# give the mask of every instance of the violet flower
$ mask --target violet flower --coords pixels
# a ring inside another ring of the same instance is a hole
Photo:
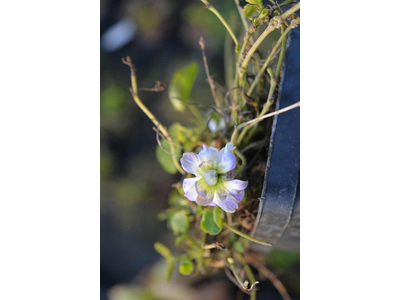
[[[202,150],[197,154],[193,152],[185,153],[181,159],[181,164],[184,170],[189,173],[194,174],[196,178],[186,178],[183,182],[183,189],[186,197],[191,201],[197,202],[197,204],[207,206],[218,206],[225,211],[232,214],[238,208],[238,204],[244,199],[244,190],[247,186],[249,182],[234,179],[234,175],[232,170],[236,167],[236,160],[235,155],[231,152],[236,148],[229,142],[226,146],[219,151],[213,147],[208,148],[204,145]]]

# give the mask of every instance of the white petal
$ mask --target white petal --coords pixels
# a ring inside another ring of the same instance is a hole
[[[236,167],[236,160],[235,156],[231,151],[227,150],[227,147],[226,147],[222,149],[219,154],[223,151],[220,162],[218,164],[217,169],[219,174],[227,173],[228,172],[232,170]]]
[[[248,185],[248,181],[244,181],[235,179],[234,180],[224,181],[223,183],[225,188],[230,192],[230,190],[238,190],[236,191],[244,190]]]
[[[218,151],[216,148],[212,147],[207,148],[204,144],[203,147],[203,151],[202,149],[199,153],[199,157],[202,162],[212,162],[214,166],[216,166],[218,158]]]
[[[183,182],[183,190],[185,194],[185,197],[189,199],[191,201],[196,201],[196,200],[198,196],[195,186],[195,183],[202,178],[185,178]]]
[[[190,153],[184,153],[183,156],[180,161],[181,161],[182,168],[187,172],[193,174],[200,176],[201,175],[201,171],[199,167],[199,166],[201,162],[197,154],[192,152],[188,152]]]

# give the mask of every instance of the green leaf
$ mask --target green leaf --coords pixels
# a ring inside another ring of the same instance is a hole
[[[177,169],[174,164],[172,158],[172,156],[167,153],[158,145],[156,149],[156,157],[158,161],[161,165],[165,172],[169,173],[170,174],[175,174],[177,173]],[[161,140],[161,143],[165,150],[171,153],[170,143],[166,140]],[[176,156],[181,154],[181,149],[176,146],[175,147],[175,152]]]
[[[257,10],[258,9],[256,5],[252,5],[249,4],[245,5],[243,9],[243,13],[246,18],[250,18]]]
[[[193,262],[186,257],[184,257],[180,263],[179,270],[180,273],[187,276],[191,274],[193,272],[194,266]]]
[[[223,220],[221,216],[222,214],[223,216],[223,211],[220,207],[216,206],[213,210],[213,219],[215,223],[216,223],[218,227],[222,228],[223,226]]]
[[[178,235],[180,233],[186,233],[189,227],[189,220],[187,214],[187,212],[183,210],[180,211],[173,214],[170,220],[170,224],[173,231],[174,235]]]
[[[205,209],[203,213],[203,214],[200,226],[203,231],[211,235],[216,235],[221,232],[222,228],[223,227],[219,227],[217,223],[214,221],[213,212],[208,209]]]
[[[168,259],[172,258],[172,256],[171,252],[168,247],[167,247],[161,243],[158,242],[154,244],[154,246],[155,250],[162,256],[167,259],[168,257]]]
[[[262,10],[258,18],[260,19],[264,18],[268,15],[269,11],[267,8],[266,8],[262,9]]]
[[[263,0],[247,0],[245,1],[251,4],[253,4],[260,5],[262,7],[263,6],[262,1]]]
[[[194,62],[176,71],[171,81],[169,88],[169,97],[175,110],[182,112],[186,110],[186,106],[181,100],[186,102],[190,102],[190,97],[192,88],[197,74],[198,66],[196,62]]]

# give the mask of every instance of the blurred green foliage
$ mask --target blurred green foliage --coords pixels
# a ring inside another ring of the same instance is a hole
[[[170,220],[170,224],[174,235],[178,235],[180,233],[186,233],[189,227],[189,220],[187,212],[184,209],[173,214]]]
[[[186,110],[186,106],[184,102],[191,102],[191,93],[198,69],[198,66],[196,62],[194,62],[176,71],[172,78],[171,82],[169,86],[169,97],[173,106],[175,110],[182,112]]]
[[[180,273],[187,276],[191,274],[192,273],[194,269],[194,265],[192,261],[187,256],[183,258],[180,263],[179,270]]]
[[[164,257],[167,264],[167,266],[165,276],[166,281],[169,281],[174,270],[174,259],[172,255],[170,250],[166,246],[161,243],[158,242],[154,244],[154,246],[155,250],[162,256]]]
[[[118,113],[124,110],[126,106],[127,100],[127,93],[126,88],[121,88],[120,86],[113,84],[111,84],[101,92],[100,97],[100,101],[101,105],[100,107],[102,112],[107,113]]]
[[[161,166],[163,167],[164,171],[170,174],[176,174],[178,170],[177,169],[174,164],[171,155],[167,153],[158,145],[156,149],[156,157]],[[171,148],[169,142],[166,140],[161,140],[161,144],[166,151],[170,153],[171,153]],[[175,155],[176,155],[180,156],[182,152],[180,148],[176,146],[174,146],[175,150]]]
[[[268,262],[275,268],[286,270],[292,267],[296,264],[300,264],[300,253],[296,252],[289,252],[283,251],[275,250],[271,252],[267,258]]]
[[[116,286],[111,289],[109,293],[109,296],[110,300],[160,300],[160,299],[153,295],[153,294],[149,288],[131,285],[125,284],[127,285],[122,285]]]

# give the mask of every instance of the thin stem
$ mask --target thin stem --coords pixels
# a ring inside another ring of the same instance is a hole
[[[271,113],[254,119],[244,123],[240,124],[237,128],[239,130],[249,125],[251,126],[265,119],[278,114],[288,111],[297,107],[300,107],[300,101],[292,105],[286,107],[277,111]]]
[[[237,73],[236,71],[235,78],[235,86],[239,86],[240,84],[240,78],[239,74],[240,66],[243,55],[245,52],[250,39],[252,38],[252,36],[256,29],[253,27],[251,27],[244,37],[244,41],[240,51],[236,65]],[[235,102],[234,103],[236,107],[238,103],[239,103],[240,95],[242,94],[242,90],[238,88],[235,92],[234,97]],[[236,112],[236,108],[234,109]]]
[[[300,2],[297,3],[297,4],[289,9],[281,16],[283,20],[287,18],[298,10],[300,9]]]
[[[239,45],[238,40],[236,36],[232,30],[229,25],[217,10],[206,0],[199,0],[202,2],[206,5],[206,9],[207,9],[214,13],[225,27],[228,31],[236,45],[237,46]]]
[[[223,224],[226,228],[240,236],[247,239],[251,241],[262,245],[271,247],[272,245],[272,244],[255,238],[248,235],[232,227],[226,223],[224,221],[224,224]]]
[[[237,156],[241,159],[242,163],[238,169],[237,169],[236,173],[239,174],[243,171],[246,166],[247,162],[247,161],[244,155],[237,149],[235,149],[234,152]]]
[[[240,284],[234,276],[233,277],[231,273],[227,267],[224,268],[225,272],[225,273],[229,280],[230,280],[244,293],[248,295],[251,295],[249,294],[251,293],[246,290],[242,289],[241,282]]]
[[[236,270],[235,263],[234,259],[232,257],[228,257],[227,260],[230,266],[230,268],[235,277],[235,278],[240,285],[243,290],[250,292],[252,292],[251,295],[253,294],[253,290],[254,292],[254,299],[252,296],[251,298],[252,300],[255,299],[255,292],[254,286],[260,282],[256,281],[255,280],[255,279],[250,269],[250,273],[251,273],[249,277],[250,281],[254,282],[253,283],[249,289],[248,284],[249,284],[247,280],[243,282]],[[248,268],[248,266],[247,263],[244,264],[244,267],[246,264]]]
[[[238,138],[237,141],[237,145],[241,145],[240,144],[245,136],[246,136],[247,132],[250,128],[251,127],[246,127],[246,129],[245,127],[241,133],[240,133]]]
[[[175,151],[175,147],[173,144],[172,138],[170,136],[167,129],[163,126],[151,112],[143,103],[140,99],[138,95],[138,90],[137,85],[136,74],[135,69],[131,60],[129,56],[125,59],[127,60],[123,59],[123,63],[129,66],[131,71],[131,83],[132,87],[131,89],[131,93],[135,102],[139,107],[147,116],[161,132],[167,139],[169,141],[172,157],[173,162],[178,171],[182,174],[185,174],[185,172],[180,165],[177,159]]]
[[[286,50],[287,38],[285,37],[282,42],[282,46],[281,48],[279,57],[275,72],[275,77],[271,78],[271,83],[268,97],[259,116],[262,116],[266,114],[272,105],[273,103],[271,100],[277,84],[279,75],[281,70]],[[251,127],[247,127],[243,129],[243,130],[240,134],[237,140],[237,145],[241,145],[240,144],[245,136],[246,136],[248,131]],[[255,132],[257,126],[254,126],[249,134],[248,138],[245,140],[248,141]],[[282,24],[281,30],[282,36],[285,32],[285,28]],[[250,92],[251,94],[251,90],[249,89],[248,93]]]
[[[252,281],[254,286],[255,283],[257,283],[259,282],[255,280],[255,277],[250,267],[247,263],[242,255],[240,255],[240,260],[247,275],[251,283]],[[255,300],[256,298],[256,289],[252,289],[251,293],[250,300]]]
[[[275,78],[278,79],[281,69],[285,55],[286,50],[287,38],[284,38],[282,42],[282,46],[280,52],[280,54],[277,65],[275,72]],[[285,28],[283,25],[281,28],[281,34],[284,34]]]
[[[243,10],[239,2],[239,0],[234,0],[235,3],[239,13],[241,19],[245,30],[247,32],[249,32],[249,25],[247,20],[243,13]],[[254,41],[252,37],[251,38],[250,36],[250,41],[253,45]]]
[[[215,85],[213,79],[212,79],[210,74],[206,56],[205,51],[205,43],[203,37],[201,37],[199,41],[199,44],[201,48],[202,52],[203,60],[207,77],[207,79],[209,83],[212,95],[214,99],[216,105],[220,113],[222,113],[221,110],[221,105],[218,99],[215,89]]]
[[[297,21],[293,20],[291,24],[283,33],[273,48],[271,52],[261,68],[257,74],[251,86],[247,92],[247,95],[249,95],[249,97],[256,86],[258,82],[263,75],[267,67],[270,62],[272,57],[275,53],[282,42],[290,31],[292,29],[299,24],[298,23]]]
[[[233,142],[231,143],[235,145],[235,141],[238,134],[238,131],[235,125],[233,133],[231,137],[231,140],[229,141]]]
[[[273,31],[281,26],[281,19],[279,16],[275,16],[270,22],[268,26],[255,42],[250,49],[246,55],[246,56],[242,63],[241,68],[245,70],[246,70],[252,56],[257,49],[266,37]]]
[[[284,300],[290,300],[292,299],[286,289],[282,282],[276,277],[276,275],[262,264],[258,262],[253,262],[252,265],[262,274],[269,279],[274,286],[278,291],[283,299]]]
[[[244,87],[245,83],[245,76],[247,72],[247,68],[252,56],[263,41],[268,35],[276,29],[281,27],[282,22],[282,18],[278,16],[276,16],[269,22],[268,26],[255,42],[247,53],[241,65],[238,69],[237,71],[239,74],[238,86],[243,87]]]

